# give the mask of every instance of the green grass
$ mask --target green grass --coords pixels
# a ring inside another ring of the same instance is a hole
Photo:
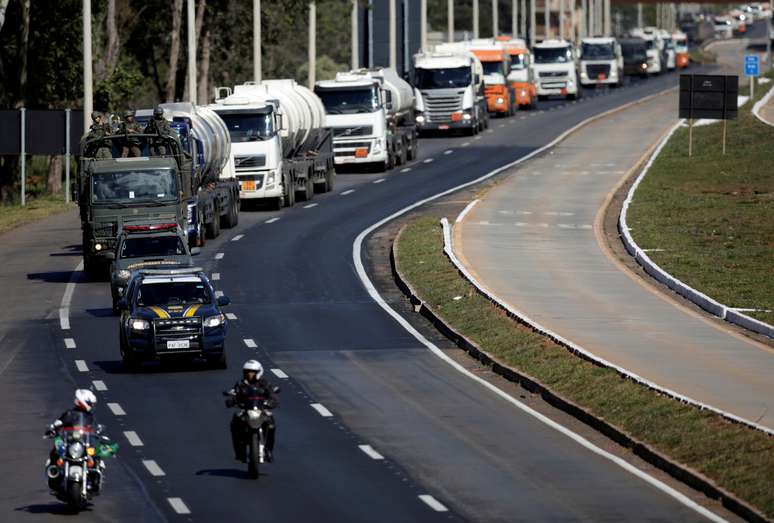
[[[65,211],[77,207],[74,203],[66,204],[64,201],[64,195],[60,195],[40,197],[28,200],[26,206],[22,207],[18,204],[14,204],[0,205],[0,234],[25,224],[42,219],[51,215]]]
[[[692,62],[700,64],[706,64],[715,63],[717,60],[717,55],[711,51],[700,48],[694,48],[689,51],[689,57]]]
[[[667,272],[729,307],[774,310],[774,128],[761,122],[751,114],[752,101],[740,108],[738,120],[727,122],[727,155],[722,155],[722,122],[693,129],[693,157],[688,159],[688,128],[679,129],[669,141],[638,188],[629,212],[629,223],[634,238],[643,249],[664,249],[647,254]],[[774,313],[755,313],[756,317],[769,323],[774,322]],[[756,99],[768,91],[772,83],[756,88]]]
[[[594,366],[511,319],[479,294],[456,270],[442,252],[441,230],[436,217],[424,217],[410,223],[403,231],[399,239],[396,259],[399,269],[422,299],[449,324],[492,356],[541,382],[551,389],[643,442],[702,473],[717,484],[759,508],[771,518],[774,514],[774,439],[761,432],[731,423],[718,416],[669,399],[631,381],[623,379],[614,371]]]

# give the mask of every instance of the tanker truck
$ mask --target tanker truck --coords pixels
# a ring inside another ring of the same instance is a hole
[[[266,80],[260,83],[250,82],[230,88],[217,87],[216,101],[210,107],[225,123],[231,136],[233,161],[243,203],[269,200],[276,208],[293,205],[296,200],[311,201],[315,192],[327,192],[333,189],[335,178],[332,131],[325,126],[325,111],[321,101],[312,91],[290,79],[280,80]]]
[[[115,254],[116,241],[125,223],[142,221],[175,223],[187,233],[190,246],[204,243],[205,229],[212,238],[219,233],[221,221],[228,227],[236,224],[236,206],[238,202],[238,186],[229,173],[230,142],[222,121],[218,124],[217,115],[189,104],[164,104],[164,113],[178,136],[154,134],[128,134],[119,132],[93,140],[83,140],[79,157],[77,196],[81,217],[84,270],[91,277],[103,274]],[[140,151],[138,157],[121,157],[131,145]],[[137,111],[137,122],[150,119],[151,110]]]
[[[417,158],[418,144],[414,108],[414,96],[411,86],[397,75],[393,68],[375,68],[354,70],[337,74],[334,80],[316,82],[315,93],[321,98],[326,110],[326,125],[333,129],[334,139],[335,161],[337,165],[367,164],[376,166],[382,172]]]

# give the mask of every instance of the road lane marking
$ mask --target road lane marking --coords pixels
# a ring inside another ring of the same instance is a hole
[[[126,415],[126,413],[122,407],[117,403],[107,403],[107,406],[110,411],[116,416],[122,416]]]
[[[157,477],[165,476],[165,473],[157,463],[153,460],[142,460],[143,464],[152,476]]]
[[[369,445],[358,445],[358,448],[371,458],[375,460],[382,460],[385,458],[375,450]]]
[[[135,431],[124,431],[124,435],[127,440],[131,446],[136,447],[145,446]]]
[[[385,179],[383,178],[379,179],[378,179],[372,182],[374,184],[379,184],[385,181]]]
[[[235,236],[234,236],[231,241],[237,241],[241,240],[244,236],[243,234],[239,234]]]
[[[221,276],[221,274],[219,273],[212,273],[211,281],[216,281],[220,280]]]
[[[317,203],[309,203],[311,204],[304,205],[303,208],[306,209],[312,208],[317,206],[319,204]]]
[[[99,380],[95,380],[91,382],[95,390],[101,392],[106,391],[109,389],[108,388],[104,382],[105,381]]]
[[[69,307],[61,307],[59,310],[60,328],[63,330],[70,330],[69,313]]]
[[[236,314],[232,313],[228,312],[230,313],[226,313],[226,318],[230,320],[237,320],[237,318]]]
[[[223,291],[219,290],[216,290],[215,292],[215,296],[216,298],[220,298],[220,297],[224,296],[224,295]]]
[[[487,129],[486,132],[489,134],[493,134],[494,132],[495,131],[491,129]]]
[[[448,511],[447,507],[435,499],[433,496],[424,494],[426,495],[418,495],[419,499],[429,506],[432,509],[437,512],[446,512]]]
[[[257,346],[256,342],[252,339],[244,339],[243,341],[248,348],[257,348]]]
[[[470,142],[466,142],[461,145],[463,147],[467,147],[471,145],[471,143]]]
[[[220,253],[216,253],[215,258],[216,260],[220,260],[224,258],[224,253],[222,252],[218,252]]]
[[[323,417],[332,417],[333,415],[326,407],[319,403],[314,403],[310,405],[313,408]]]
[[[454,151],[451,149],[444,151],[443,155],[449,155],[453,153]]]
[[[275,217],[270,219],[269,219],[264,222],[266,224],[270,224],[275,222],[281,219],[279,218],[281,217]]]
[[[423,163],[428,164],[433,162],[435,160],[432,158],[428,158],[424,160]]]
[[[172,497],[166,499],[175,512],[182,515],[191,514],[190,510],[180,497]]]
[[[72,338],[66,338],[64,339],[65,347],[68,349],[74,349],[76,348],[76,344],[74,339]]]
[[[413,169],[409,167],[405,167],[407,168],[404,168],[399,172],[404,173],[409,172]]]
[[[474,136],[473,140],[480,140],[483,138],[479,135],[475,136]]]
[[[460,212],[455,221],[455,223],[461,223],[462,221],[465,217],[479,201],[479,199],[476,199],[472,201]]]
[[[78,273],[84,270],[84,263],[82,259],[72,271],[70,278],[65,288],[60,305],[59,312],[60,326],[62,330],[70,330],[69,313],[69,309],[75,288],[76,283],[75,281],[77,272]]]
[[[83,372],[88,372],[89,370],[87,365],[85,361],[83,360],[75,360],[75,364],[78,371]]]
[[[354,189],[350,189],[345,191],[344,191],[340,193],[341,196],[345,196],[350,194],[356,191]]]
[[[505,125],[504,124],[500,124],[499,123],[498,128],[504,128]]]
[[[276,368],[272,368],[271,371],[276,377],[282,379],[286,379],[289,377],[285,372],[280,369]]]

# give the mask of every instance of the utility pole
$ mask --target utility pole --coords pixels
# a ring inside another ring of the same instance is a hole
[[[774,67],[772,64],[772,52],[771,37],[766,39],[767,45],[767,65],[769,70],[772,70]],[[772,24],[772,18],[764,19],[765,27],[766,31],[771,32]],[[770,8],[769,12],[774,14],[774,0],[770,0]]]
[[[389,66],[393,69],[397,71],[397,23],[396,0],[389,0]]]
[[[527,10],[526,0],[520,0],[520,9],[521,13],[520,26],[519,36],[526,39],[526,35],[527,17],[528,17]]]
[[[262,67],[261,44],[261,4],[260,0],[253,0],[253,78],[254,82],[258,83],[262,81]]]
[[[473,32],[473,38],[480,38],[479,15],[479,0],[472,0],[472,4]]]
[[[581,32],[581,37],[588,37],[588,18],[589,0],[582,0],[581,9],[581,29],[580,34]]]
[[[565,34],[564,28],[565,16],[565,0],[559,0],[559,18],[558,16],[559,24],[559,38],[564,40]]]
[[[643,5],[641,2],[637,4],[637,26],[638,28],[642,28],[644,24],[643,23]]]
[[[498,0],[492,0],[492,26],[493,38],[497,38],[499,31],[499,17]]]
[[[308,64],[309,68],[308,77],[308,85],[309,89],[314,89],[314,85],[316,80],[316,3],[313,1],[309,3],[309,19],[308,23],[309,27],[308,39],[309,37],[308,48]]]
[[[447,22],[448,42],[454,42],[454,0],[447,0]]]
[[[427,0],[420,0],[420,43],[422,51],[427,51]]]
[[[603,0],[604,4],[604,36],[609,37],[611,36],[611,0]]]
[[[83,90],[84,94],[83,105],[84,132],[88,132],[91,124],[91,114],[93,111],[93,90],[92,67],[92,39],[91,16],[91,0],[83,0],[83,83]]]
[[[536,42],[536,0],[529,0],[530,4],[529,13],[530,18],[529,27],[529,44],[530,48],[533,48]]]
[[[351,69],[355,69],[359,68],[358,24],[358,0],[351,0],[352,7],[351,8]]]
[[[519,0],[512,0],[511,25],[511,30],[512,38],[517,38],[519,34]]]
[[[195,0],[187,0],[187,36],[188,58],[188,86],[189,100],[192,104],[196,103],[197,84],[196,73],[196,51],[195,18],[195,10],[194,8]]]
[[[544,8],[544,37],[548,40],[551,36],[550,21],[550,0],[544,0],[545,3]]]

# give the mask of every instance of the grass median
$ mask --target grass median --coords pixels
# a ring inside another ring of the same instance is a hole
[[[53,196],[39,197],[28,201],[26,206],[23,207],[18,204],[0,205],[0,234],[6,232],[19,226],[45,218],[51,215],[73,209],[77,206],[73,203],[65,203],[62,194]]]
[[[437,217],[422,217],[408,224],[397,240],[396,261],[398,268],[423,301],[450,325],[493,357],[541,382],[550,389],[662,453],[692,468],[768,515],[774,518],[774,486],[771,473],[774,468],[774,439],[761,432],[729,422],[718,416],[667,398],[622,377],[614,371],[596,366],[572,354],[549,339],[514,321],[477,292],[475,288],[461,276],[442,251],[442,236]]]
[[[667,272],[722,303],[735,308],[753,309],[750,315],[768,323],[774,320],[774,305],[774,155],[774,127],[766,125],[751,114],[752,100],[739,110],[738,119],[727,123],[727,155],[722,155],[722,122],[693,129],[693,158],[688,158],[688,128],[680,128],[668,142],[637,190],[629,212],[629,223],[633,237],[643,249],[649,249],[648,255]],[[771,83],[758,86],[756,100],[772,87]]]

